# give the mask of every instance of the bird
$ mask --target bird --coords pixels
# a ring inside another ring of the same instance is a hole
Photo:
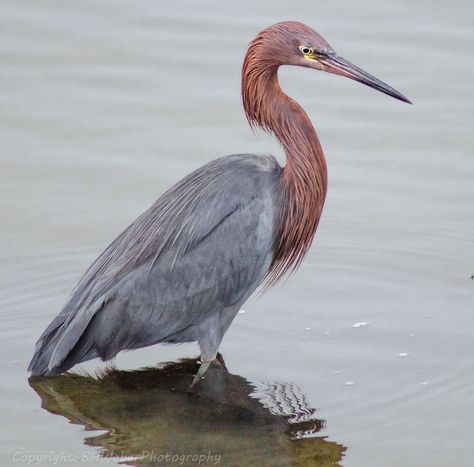
[[[106,362],[122,351],[136,349],[161,343],[197,342],[200,349],[200,366],[190,386],[199,382],[213,361],[220,360],[218,350],[224,335],[244,303],[258,287],[267,290],[285,275],[297,269],[311,246],[322,212],[327,190],[327,165],[321,145],[312,123],[303,108],[281,89],[278,78],[279,67],[286,65],[310,68],[350,78],[406,103],[412,102],[398,91],[341,57],[320,34],[305,24],[293,20],[274,24],[261,31],[249,44],[242,67],[241,92],[244,111],[250,127],[263,129],[279,141],[287,161],[282,167],[273,155],[233,154],[213,160],[183,178],[162,195],[154,204],[127,227],[94,261],[75,287],[63,308],[47,327],[38,340],[28,370],[33,375],[51,376],[65,372],[79,363],[99,357]]]

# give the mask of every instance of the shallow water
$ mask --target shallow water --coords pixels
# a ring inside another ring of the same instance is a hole
[[[275,415],[263,388],[273,384],[297,389],[323,423],[304,440],[294,439],[278,424],[281,455],[271,454],[272,437],[267,437],[246,461],[260,466],[279,457],[284,465],[296,460],[287,453],[307,449],[298,443],[316,439],[338,448],[343,466],[472,466],[472,427],[474,423],[474,377],[472,351],[474,332],[474,174],[472,121],[474,116],[473,8],[470,2],[358,2],[356,10],[342,0],[316,4],[310,1],[216,2],[89,1],[73,2],[3,0],[0,12],[0,196],[1,233],[0,254],[1,422],[0,454],[3,465],[21,464],[19,454],[44,454],[61,451],[79,460],[85,452],[97,453],[131,433],[115,419],[106,417],[99,395],[78,412],[97,423],[93,430],[113,429],[114,438],[103,431],[86,432],[87,420],[68,425],[68,408],[60,405],[53,416],[28,383],[26,369],[36,338],[59,309],[84,269],[111,240],[166,189],[189,171],[220,155],[239,152],[282,153],[271,137],[249,131],[239,102],[240,68],[247,43],[262,28],[281,19],[299,19],[318,29],[340,54],[391,84],[413,100],[414,106],[405,105],[353,82],[304,69],[282,69],[282,87],[305,107],[317,128],[328,159],[330,186],[324,213],[312,250],[298,273],[257,300],[251,300],[237,317],[221,346],[229,371],[242,387],[255,384],[256,404],[247,401],[249,390],[238,395],[256,416],[245,428],[259,436],[262,420]],[[120,355],[115,366],[134,369],[197,354],[195,345],[155,347]],[[170,449],[182,450],[181,434],[188,433],[189,447],[211,433],[208,429],[184,431],[166,419],[157,419],[169,427]],[[223,466],[243,431],[236,424],[234,440],[221,444]],[[225,425],[231,434],[232,420],[224,417],[215,426]],[[191,417],[203,401],[186,406]],[[91,372],[100,366],[96,361],[83,366]],[[313,465],[324,465],[314,454]]]
[[[98,378],[89,376],[66,375],[55,378],[31,378],[31,386],[42,399],[42,407],[54,414],[61,414],[73,423],[82,425],[89,431],[106,430],[99,437],[94,433],[84,440],[86,446],[102,448],[102,458],[119,460],[126,464],[169,465],[174,463],[190,465],[198,463],[209,465],[255,465],[256,461],[270,465],[310,465],[335,466],[341,459],[346,447],[318,435],[326,423],[317,417],[316,410],[310,407],[305,397],[295,385],[282,383],[261,384],[256,387],[243,378],[211,367],[205,379],[190,394],[189,389],[190,378],[198,369],[195,359],[168,364],[162,368],[131,371],[109,371]],[[92,450],[84,450],[82,459],[87,460],[97,454]]]

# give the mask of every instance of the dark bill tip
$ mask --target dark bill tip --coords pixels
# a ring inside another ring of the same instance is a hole
[[[410,100],[402,94],[390,86],[363,70],[359,68],[340,56],[334,55],[330,55],[324,62],[328,70],[326,71],[350,78],[390,96],[401,101],[412,104]]]

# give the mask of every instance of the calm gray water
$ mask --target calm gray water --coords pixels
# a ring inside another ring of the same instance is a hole
[[[474,113],[474,18],[472,2],[415,1],[383,2],[373,0],[320,2],[308,1],[104,1],[2,0],[0,15],[0,263],[1,421],[0,454],[3,465],[21,465],[19,454],[43,455],[59,450],[75,458],[120,443],[105,432],[149,433],[139,418],[125,428],[106,414],[108,383],[98,389],[85,379],[81,406],[70,394],[66,379],[42,401],[28,383],[26,368],[38,336],[57,312],[85,268],[115,236],[174,182],[209,159],[234,152],[282,153],[271,137],[249,131],[240,105],[240,67],[247,44],[259,30],[279,20],[298,19],[316,28],[343,56],[391,84],[413,100],[411,107],[351,81],[305,69],[283,69],[280,74],[283,88],[305,107],[317,128],[328,159],[330,186],[324,213],[312,250],[298,273],[257,300],[251,300],[237,317],[221,347],[236,387],[242,388],[240,401],[253,416],[249,431],[222,415],[228,437],[221,446],[237,446],[243,454],[242,436],[261,436],[261,422],[278,412],[269,400],[268,386],[289,388],[324,420],[306,438],[335,454],[323,465],[356,466],[473,466],[474,386],[473,343],[474,329],[474,138],[472,128]],[[279,434],[254,446],[246,465],[270,465],[295,463],[305,440],[292,439],[273,418],[268,422]],[[171,441],[185,433],[189,449],[211,433],[212,419],[197,423],[196,404],[175,399],[181,408],[174,425],[169,413],[166,420]],[[192,344],[176,347],[154,347],[119,356],[117,368],[138,368],[197,354],[197,348]],[[127,397],[120,392],[114,410],[127,406]],[[285,445],[284,454],[271,449],[276,438]],[[253,382],[258,405],[247,401]],[[166,448],[186,452],[180,440]],[[164,423],[157,410],[150,426]],[[83,367],[90,371],[102,366],[95,361]],[[98,463],[97,457],[80,465]],[[69,459],[59,465],[76,465]]]

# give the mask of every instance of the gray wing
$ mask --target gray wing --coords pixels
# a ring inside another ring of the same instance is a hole
[[[113,357],[119,350],[141,347],[158,342],[204,320],[212,312],[239,302],[249,290],[253,291],[265,274],[272,243],[273,211],[281,169],[274,159],[266,156],[236,155],[215,160],[187,176],[168,191],[121,234],[94,262],[77,285],[61,313],[52,322],[39,339],[29,370],[36,374],[61,372],[77,363],[99,355],[105,359]]]

